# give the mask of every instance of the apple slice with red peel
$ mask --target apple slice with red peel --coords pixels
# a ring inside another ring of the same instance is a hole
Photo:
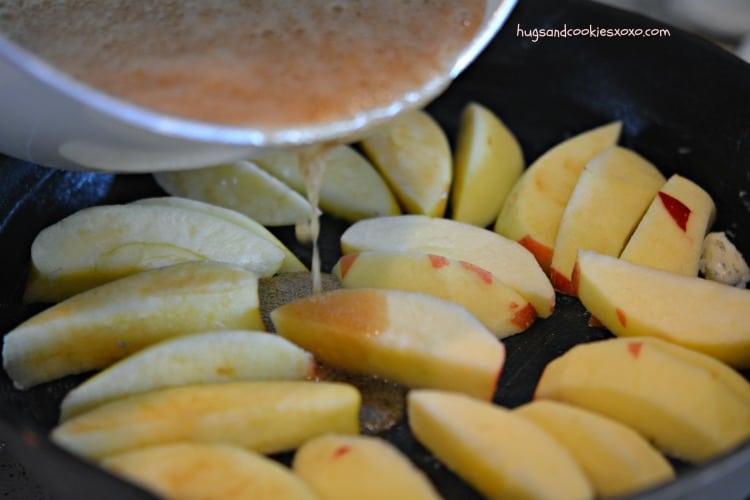
[[[579,297],[586,309],[614,334],[620,336],[650,336],[662,338],[712,356],[738,368],[750,368],[750,290],[741,289],[696,277],[690,277],[631,263],[624,260],[587,251],[581,251],[578,258],[577,271],[579,287]]]
[[[532,305],[513,289],[499,281],[488,271],[468,262],[448,258],[438,255],[418,252],[373,250],[343,256],[333,270],[344,288],[381,288],[425,293],[463,306],[500,339],[527,329],[534,322],[536,313]]]
[[[504,363],[505,351],[503,344],[462,306],[426,294],[380,289],[341,289],[295,300],[272,311],[271,316],[276,332],[311,353],[322,363],[354,372],[375,375],[412,387],[437,388],[462,392],[487,400],[492,398]]]
[[[697,276],[704,237],[713,222],[716,212],[715,205],[710,195],[694,182],[675,174],[667,182],[660,190],[620,255],[622,259],[635,263],[690,276]]]
[[[2,354],[4,368],[18,388],[23,389],[64,376],[103,368],[147,346],[166,339],[203,331],[237,329],[263,330],[264,326],[259,309],[257,275],[240,267],[209,261],[197,261],[146,271],[117,280],[74,296],[32,317],[5,335]]]
[[[592,487],[569,451],[544,430],[518,414],[502,407],[459,394],[430,390],[411,390],[408,396],[408,422],[414,436],[440,460],[487,498],[586,499],[593,497]]]
[[[437,500],[441,498],[432,485],[425,474],[394,446],[387,441],[373,436],[353,436],[329,434],[312,439],[299,448],[295,454],[292,466],[294,472],[305,480],[320,497],[329,500],[375,500],[388,499]]]
[[[470,263],[488,271],[501,282],[515,290],[532,305],[539,317],[548,317],[553,313],[556,296],[551,284],[532,254],[519,243],[486,229],[453,220],[414,215],[383,217],[360,221],[351,226],[341,236],[341,246],[344,254],[369,250],[400,251],[415,251],[434,254]]]
[[[537,386],[535,399],[553,399],[603,414],[633,428],[669,455],[692,462],[701,462],[715,457],[738,445],[750,436],[750,386],[739,374],[728,376],[729,367],[713,358],[652,337],[633,337],[612,339],[577,345],[547,365]]]
[[[533,253],[545,272],[549,272],[556,237],[565,207],[581,173],[588,162],[603,151],[617,143],[622,126],[620,122],[614,122],[609,124],[584,132],[556,145],[541,156],[526,169],[509,194],[495,223],[494,230],[504,236],[520,242]]]
[[[110,472],[134,483],[162,498],[213,498],[230,499],[251,498],[257,500],[315,500],[317,497],[306,483],[278,461],[236,446],[194,443],[179,443],[144,448],[111,456],[102,461],[102,466]]]
[[[263,332],[243,330],[214,331],[183,336],[163,341],[136,352],[95,375],[76,387],[66,395],[61,404],[61,421],[105,403],[131,395],[161,388],[203,383],[215,383],[239,380],[302,380],[313,376],[315,365],[312,356],[290,342],[276,335]]]
[[[570,295],[577,295],[576,286],[572,279],[578,249],[594,250],[607,255],[619,255],[640,220],[658,191],[666,181],[656,167],[635,152],[621,147],[612,147],[594,158],[583,170],[565,209],[557,236],[550,272],[551,283],[557,290]]]
[[[192,385],[155,390],[111,402],[67,420],[52,431],[51,438],[55,443],[77,455],[96,460],[112,455],[149,446],[183,442],[232,444],[263,453],[274,453],[293,450],[308,440],[326,433],[359,434],[358,415],[361,401],[360,394],[353,386],[343,383],[299,381],[241,381],[224,383]]]

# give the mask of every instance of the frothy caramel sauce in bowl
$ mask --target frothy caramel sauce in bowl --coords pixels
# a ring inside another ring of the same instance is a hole
[[[0,121],[14,119],[11,132],[0,137],[0,152],[50,166],[131,172],[186,168],[263,155],[281,149],[334,141],[351,141],[403,111],[422,106],[441,93],[493,37],[513,8],[517,0],[351,0],[329,1],[279,0],[224,0],[220,2],[149,0],[130,2],[126,0],[11,0],[0,3],[0,73],[6,77],[1,89],[14,98],[0,100]]]

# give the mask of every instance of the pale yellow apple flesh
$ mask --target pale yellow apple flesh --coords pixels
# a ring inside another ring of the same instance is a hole
[[[168,194],[202,201],[235,210],[246,215],[264,226],[278,226],[293,225],[308,218],[313,210],[306,198],[284,183],[250,161],[240,161],[234,163],[191,170],[159,172],[153,175],[156,181]]]
[[[77,386],[66,395],[61,404],[61,421],[107,402],[130,395],[156,389],[192,384],[225,382],[237,380],[302,380],[313,376],[315,365],[312,356],[288,341],[278,336],[263,332],[244,330],[203,332],[166,340],[143,349],[114,364]]]
[[[536,313],[532,305],[513,289],[502,283],[488,271],[468,262],[447,258],[439,255],[409,251],[394,251],[375,250],[344,255],[332,270],[344,288],[382,288],[425,293],[463,306],[500,339],[527,329],[534,322]]]
[[[284,253],[284,258],[277,272],[298,272],[307,271],[307,267],[291,252],[289,248],[264,226],[246,215],[234,210],[228,209],[214,204],[176,196],[165,196],[140,199],[131,203],[142,205],[148,205],[169,206],[202,212],[224,219],[260,236],[276,246]]]
[[[570,295],[576,295],[576,287],[572,280],[578,249],[594,250],[607,255],[618,256],[653,199],[666,180],[655,166],[633,151],[617,146],[608,149],[589,162],[582,172],[564,211],[556,239],[550,270],[551,283],[557,290]]]
[[[641,490],[673,479],[675,474],[671,465],[648,441],[632,429],[614,420],[593,412],[565,404],[549,400],[537,400],[513,410],[517,414],[528,419],[551,435],[570,451],[593,486],[595,494],[599,497],[613,497],[636,493]]]
[[[716,211],[715,205],[709,194],[693,182],[675,173],[660,190],[620,255],[621,258],[630,262],[689,276],[697,276],[704,238],[715,217]]]
[[[411,463],[409,459],[390,443],[380,438],[368,436],[325,435],[313,439],[301,446],[295,454],[292,466],[294,472],[305,480],[320,497],[329,500],[374,500],[389,499],[434,500],[441,498],[425,475]]]
[[[621,122],[614,122],[581,133],[554,146],[531,164],[523,173],[507,197],[494,226],[494,230],[500,234],[514,240],[519,241],[533,253],[544,270],[548,273],[557,234],[564,210],[581,173],[588,162],[606,149],[614,145],[618,140],[622,126]]]
[[[692,462],[702,462],[726,452],[750,437],[750,403],[747,398],[747,389],[740,391],[731,383],[724,382],[722,363],[706,355],[701,363],[692,362],[692,357],[701,355],[696,352],[685,356],[675,354],[676,350],[685,349],[675,345],[663,348],[665,341],[646,337],[612,339],[578,345],[547,365],[536,389],[535,399],[552,399],[578,406],[607,416],[633,428],[669,455]]]
[[[111,402],[65,421],[52,431],[51,438],[55,443],[76,454],[92,459],[99,459],[115,454],[150,446],[188,441],[198,443],[233,444],[266,454],[292,450],[313,437],[328,433],[357,434],[359,430],[358,415],[360,404],[360,393],[352,386],[342,383],[299,381],[244,381],[194,385],[155,390]]]
[[[468,262],[488,271],[501,282],[515,290],[535,307],[538,317],[548,317],[553,313],[556,296],[549,280],[531,253],[519,243],[489,230],[453,220],[414,215],[404,215],[363,220],[351,225],[340,237],[343,254],[370,250],[403,251],[416,251],[430,253]]]
[[[37,314],[6,334],[3,346],[3,366],[18,389],[23,389],[64,376],[102,368],[158,341],[195,332],[222,329],[264,330],[259,310],[256,274],[239,267],[207,261],[180,264],[144,272],[114,281],[79,294]]]
[[[112,280],[149,269],[160,263],[171,263],[189,260],[211,260],[239,265],[262,276],[272,275],[280,268],[285,253],[269,241],[226,220],[208,214],[176,207],[154,206],[129,204],[100,206],[83,209],[46,228],[39,233],[32,244],[31,251],[32,270],[26,299],[37,301],[57,301]]]
[[[257,453],[236,446],[192,443],[179,443],[144,448],[111,456],[102,461],[101,465],[110,472],[134,483],[162,498],[214,498],[228,500],[239,500],[251,498],[257,500],[314,500],[318,498],[305,482],[280,463]]]
[[[336,145],[322,155],[324,173],[319,195],[319,205],[322,211],[347,221],[352,222],[366,218],[388,215],[398,215],[401,210],[395,197],[386,183],[370,162],[349,145]],[[255,160],[259,166],[287,184],[301,194],[306,195],[306,183],[300,169],[300,154],[293,152],[282,152]]]
[[[605,327],[617,336],[652,336],[662,338],[712,356],[738,368],[750,367],[750,291],[695,277],[690,277],[635,264],[619,259],[590,252],[580,252],[578,259],[577,277],[580,301]]]
[[[414,436],[442,462],[487,498],[518,498],[553,499],[566,498],[585,499],[594,497],[591,486],[571,454],[550,435],[528,420],[505,408],[459,394],[430,390],[412,390],[408,396],[408,422]]]
[[[420,214],[439,217],[444,216],[453,175],[452,155],[449,142],[441,126],[425,111],[415,110],[405,114],[374,131],[360,143],[365,153],[379,171],[398,200],[405,213]]]
[[[450,200],[453,219],[483,227],[495,222],[506,197],[520,176],[525,164],[522,150],[516,138],[504,123],[492,111],[473,101],[464,108],[459,123],[454,156],[454,176]]]
[[[453,303],[424,294],[382,289],[341,289],[295,300],[274,310],[271,315],[276,332],[311,353],[324,364],[358,373],[371,374],[412,387],[438,388],[463,392],[487,400],[493,397],[505,357],[504,345],[475,318],[463,308]]]

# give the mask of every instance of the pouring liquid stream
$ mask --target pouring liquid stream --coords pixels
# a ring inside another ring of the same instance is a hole
[[[335,143],[326,143],[320,145],[310,146],[303,151],[300,156],[300,169],[305,181],[306,195],[311,207],[309,219],[298,224],[295,229],[298,240],[311,242],[312,246],[311,273],[312,277],[312,294],[322,293],[321,263],[318,239],[320,231],[319,206],[320,191],[325,173],[326,157]]]

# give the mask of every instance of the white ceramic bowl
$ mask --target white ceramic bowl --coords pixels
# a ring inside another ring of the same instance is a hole
[[[98,91],[69,77],[0,36],[0,151],[8,155],[42,165],[75,170],[103,170],[121,172],[147,172],[205,166],[245,158],[258,157],[277,150],[332,140],[354,140],[371,127],[382,123],[405,110],[423,106],[442,92],[450,83],[483,49],[507,19],[517,0],[488,0],[485,20],[476,37],[455,62],[450,72],[388,107],[368,110],[351,120],[333,122],[320,126],[276,130],[223,126],[188,120],[142,108]]]

